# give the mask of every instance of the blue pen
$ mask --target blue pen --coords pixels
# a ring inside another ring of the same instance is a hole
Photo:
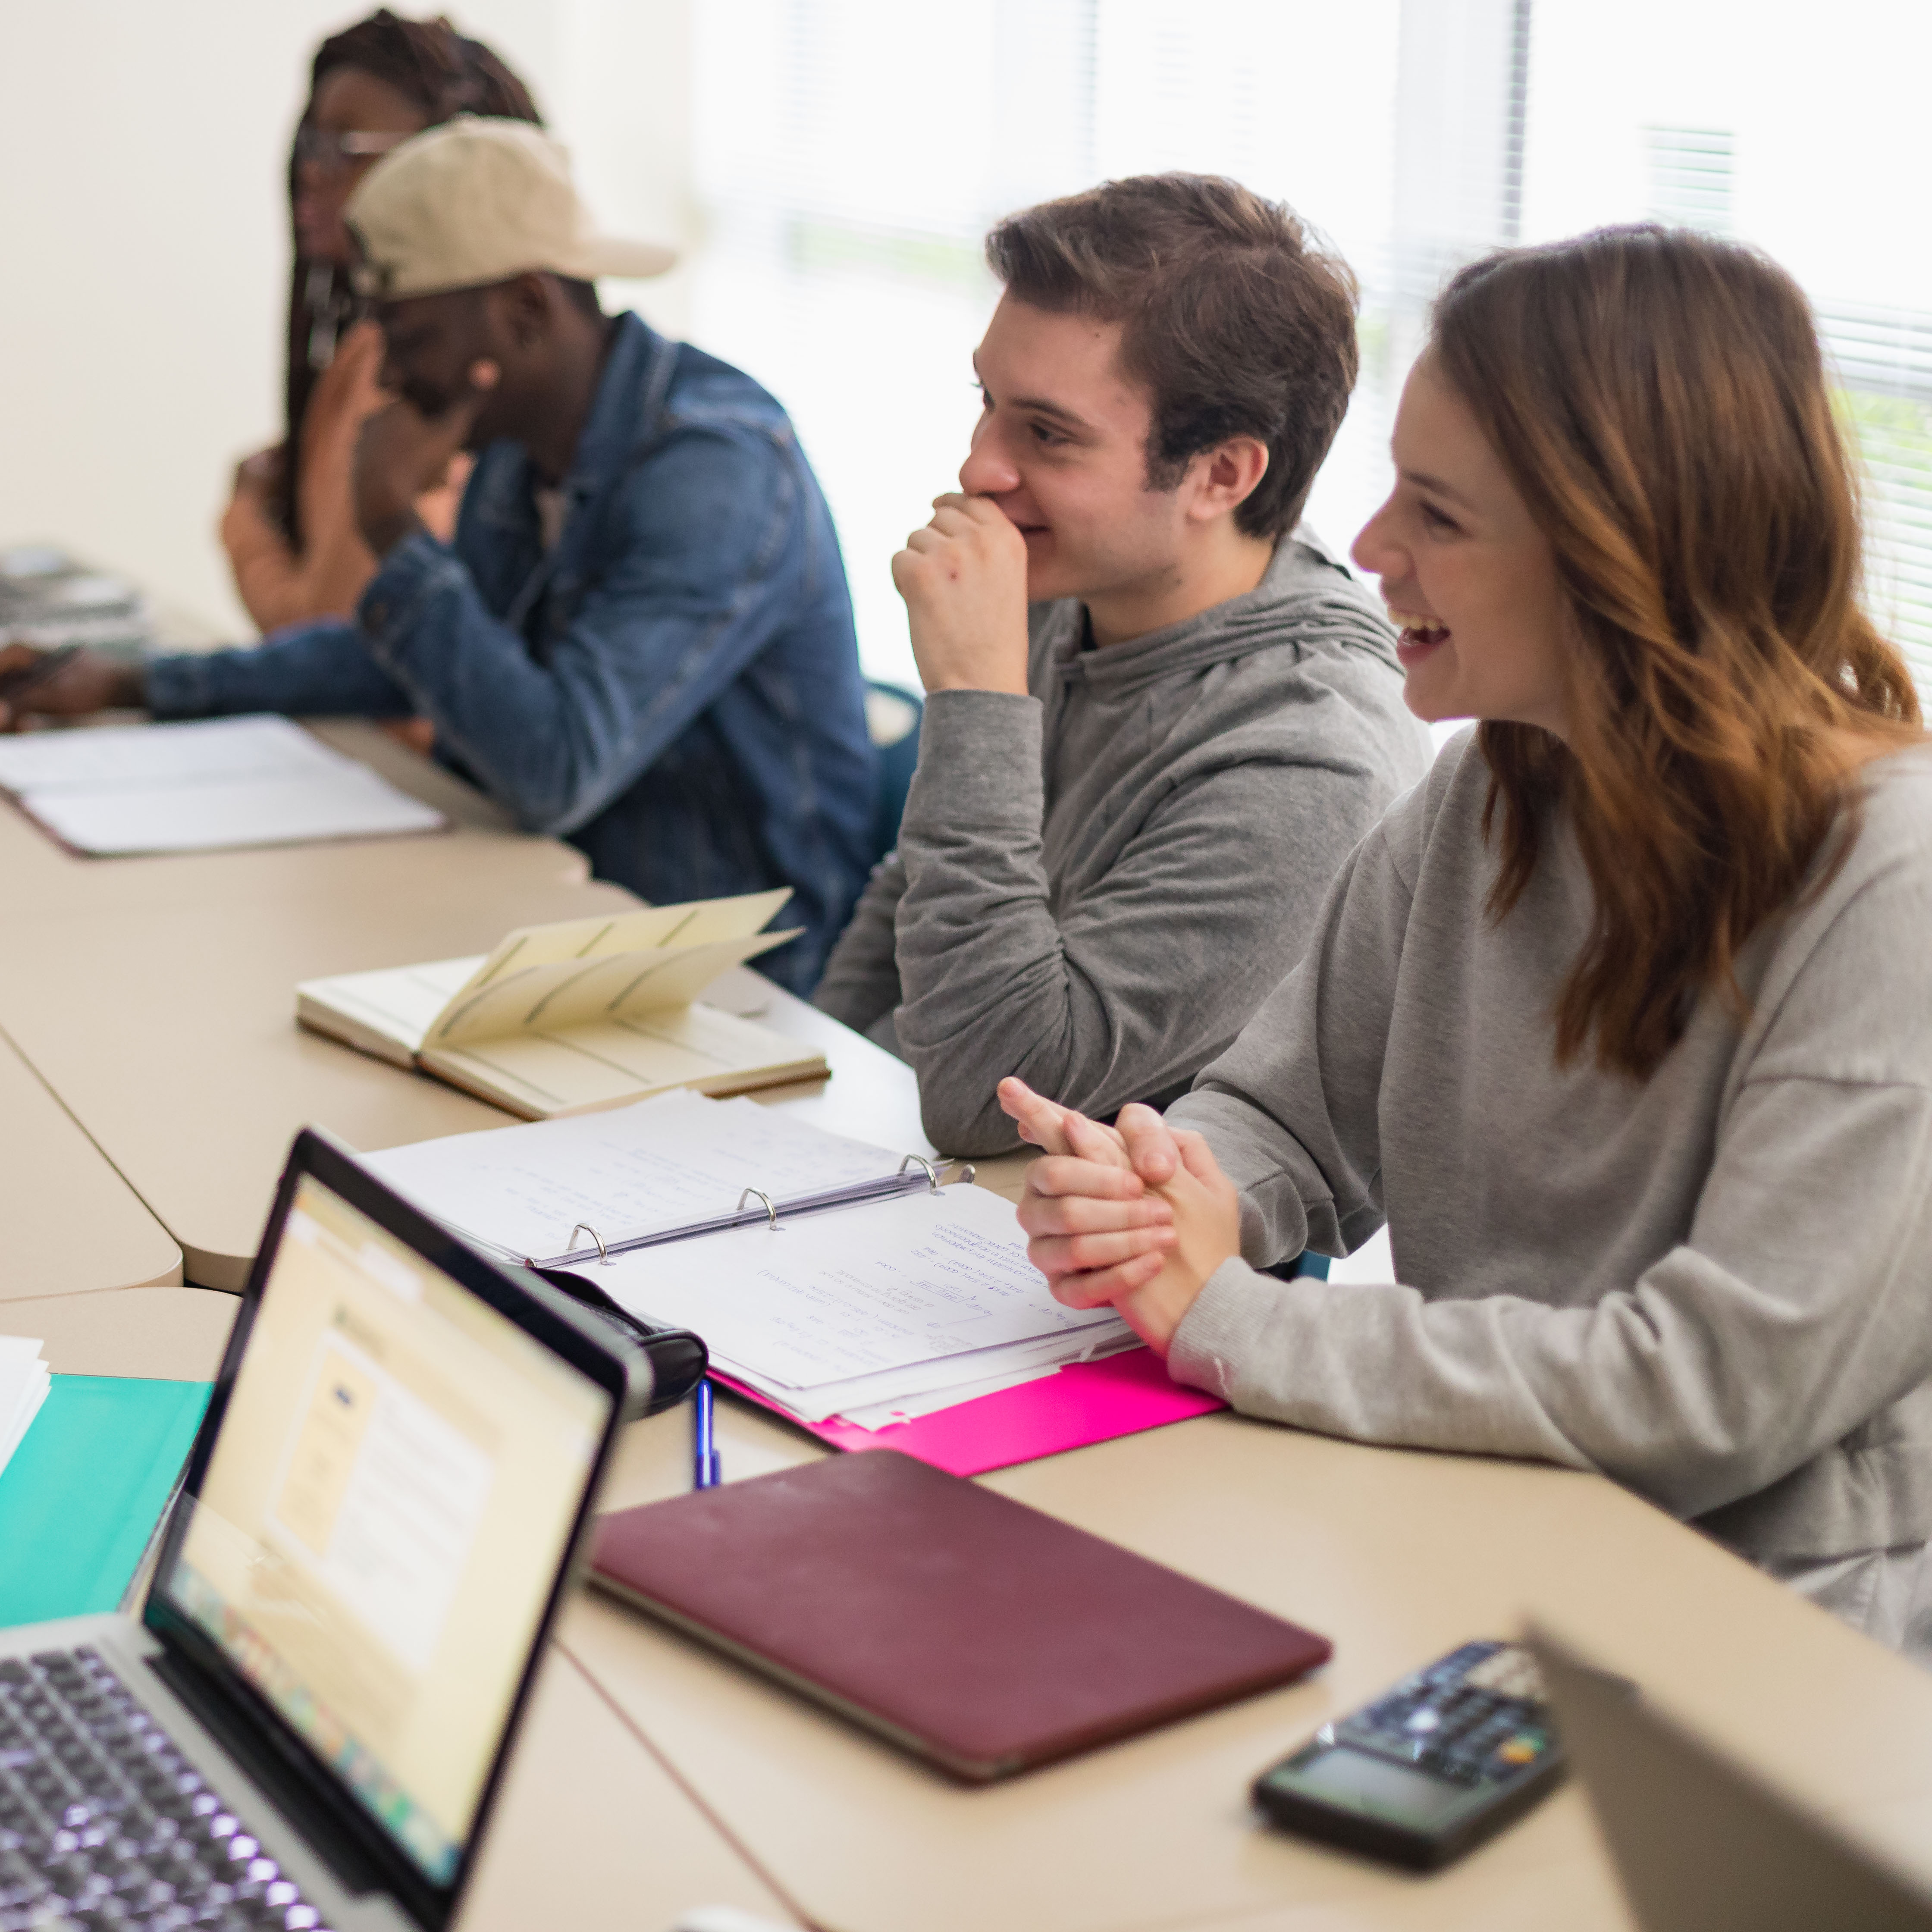
[[[722,1479],[720,1457],[713,1441],[713,1388],[707,1377],[698,1382],[694,1396],[694,1489],[701,1490],[719,1485]]]

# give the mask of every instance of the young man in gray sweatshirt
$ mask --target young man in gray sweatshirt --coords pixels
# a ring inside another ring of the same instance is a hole
[[[926,1132],[947,1154],[988,1155],[1019,1144],[994,1092],[1005,1072],[1102,1118],[1131,1100],[1164,1105],[1227,1045],[1300,952],[1330,879],[1395,796],[1426,769],[1428,737],[1402,705],[1401,674],[1378,603],[1297,519],[1344,412],[1357,370],[1353,279],[1340,259],[1317,250],[1292,213],[1223,179],[1175,175],[1126,180],[1022,212],[994,230],[986,252],[1006,290],[974,361],[985,402],[959,484],[892,562],[927,697],[920,756],[896,853],[877,869],[814,995],[820,1006],[900,1053],[917,1071]]]

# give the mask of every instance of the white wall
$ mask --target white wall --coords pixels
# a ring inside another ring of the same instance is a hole
[[[0,16],[0,542],[50,538],[133,573],[159,598],[242,637],[248,634],[214,533],[236,458],[277,438],[289,248],[284,168],[315,43],[371,9],[351,0],[57,0],[57,4],[9,4]],[[488,40],[530,82],[546,118],[577,152],[581,178],[606,225],[682,241],[690,226],[688,0],[460,0],[447,9],[460,29]],[[612,284],[606,302],[638,302],[656,321],[683,326],[682,275],[636,288]],[[398,11],[440,11],[432,0],[404,0]]]

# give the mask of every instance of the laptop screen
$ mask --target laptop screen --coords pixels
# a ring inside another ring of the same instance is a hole
[[[314,1178],[300,1175],[190,1519],[156,1586],[281,1715],[434,1884],[454,1878],[595,1465],[612,1400],[603,1389]]]

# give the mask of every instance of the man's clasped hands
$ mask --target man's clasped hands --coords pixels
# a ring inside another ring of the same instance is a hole
[[[1111,1303],[1137,1334],[1163,1357],[1180,1322],[1215,1270],[1240,1252],[1238,1196],[1199,1133],[1171,1126],[1154,1108],[1136,1104],[1124,1108],[1111,1128],[1046,1099],[1015,1078],[999,1083],[999,1101],[1025,1140],[1043,1150],[1028,1169],[1018,1218],[1029,1238],[1029,1255],[1061,1304],[1080,1309]]]

